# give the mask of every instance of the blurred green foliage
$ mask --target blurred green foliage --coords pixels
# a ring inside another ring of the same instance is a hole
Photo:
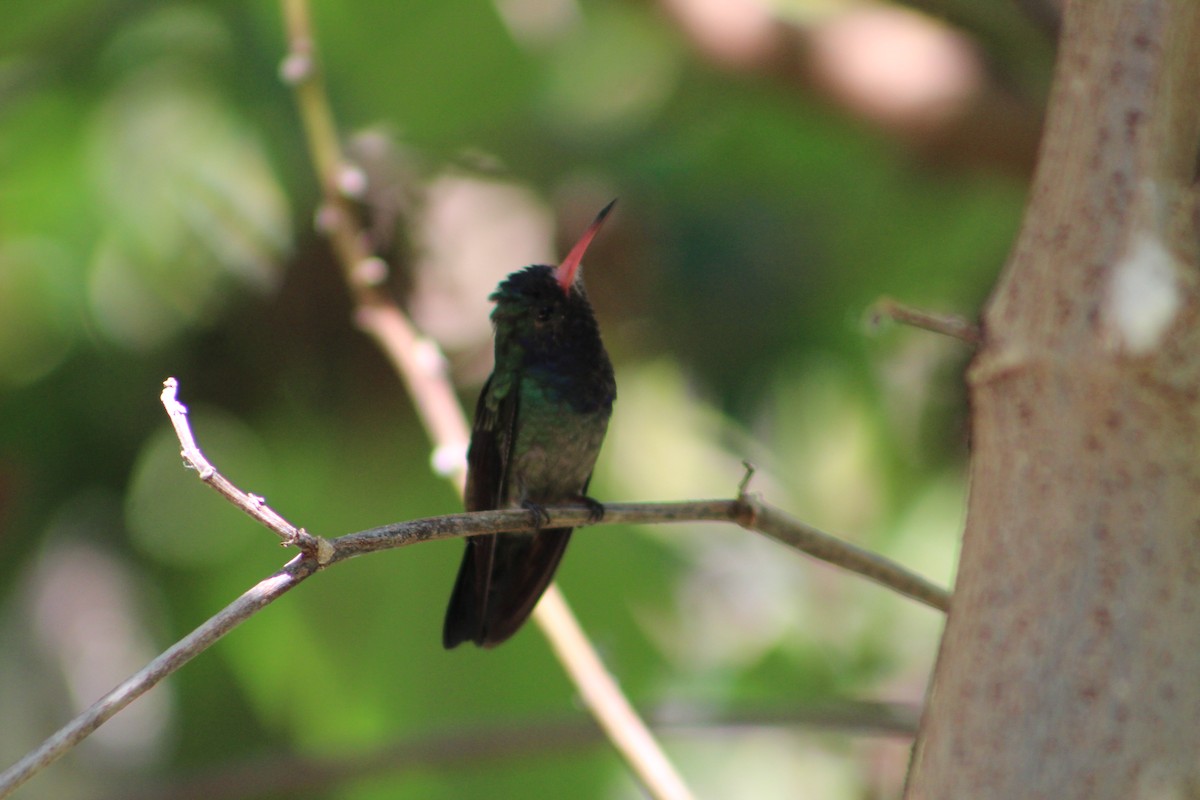
[[[433,324],[485,332],[482,301],[502,274],[547,255],[533,245],[459,281],[464,300],[420,300],[439,279],[425,203],[441,175],[518,188],[536,213],[561,212],[560,240],[571,240],[602,201],[619,194],[618,214],[589,254],[588,285],[617,365],[620,400],[592,490],[600,500],[730,496],[747,457],[761,468],[754,487],[801,517],[950,582],[964,493],[963,347],[912,331],[864,332],[863,311],[885,293],[917,305],[974,315],[1002,262],[1019,219],[1026,175],[1020,169],[942,154],[845,111],[802,78],[708,61],[663,6],[650,3],[449,0],[407,4],[371,2],[315,3],[318,42],[334,108],[347,135],[369,128],[395,142],[388,156],[398,218],[367,202],[398,282]],[[183,469],[157,395],[163,378],[178,375],[202,448],[229,477],[311,531],[328,535],[457,509],[454,493],[429,470],[429,445],[394,374],[353,323],[337,269],[313,227],[317,191],[290,93],[276,78],[286,42],[273,3],[8,0],[0,30],[0,676],[0,760],[9,764],[78,710],[286,560],[287,553]],[[442,651],[438,630],[462,546],[447,542],[358,559],[307,582],[182,670],[120,730],[115,722],[26,788],[29,797],[84,798],[277,754],[356,756],[408,737],[581,718],[572,690],[533,627],[496,652]],[[934,613],[736,529],[679,525],[646,530],[599,528],[578,535],[559,575],[566,594],[623,685],[640,706],[706,714],[874,697],[919,703],[941,621]],[[906,742],[765,725],[665,739],[702,797],[859,797],[894,789]],[[638,797],[615,755],[599,744],[340,782],[311,797]],[[486,371],[488,340],[472,333],[450,353],[468,403]],[[1028,63],[1006,64],[1004,49],[986,53],[992,72],[1033,84]],[[1006,22],[990,18],[986,45]]]

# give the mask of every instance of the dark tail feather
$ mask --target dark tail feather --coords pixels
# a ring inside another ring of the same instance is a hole
[[[493,647],[510,638],[526,621],[553,578],[568,544],[573,528],[543,530],[531,536],[527,534],[498,534],[492,581],[493,587],[482,640],[476,643],[484,647]]]
[[[536,534],[506,533],[468,539],[467,549],[451,599],[444,626],[443,643],[447,650],[468,639],[481,647],[494,647],[511,637],[527,619],[551,581],[570,539],[572,528],[542,530]]]
[[[472,641],[480,645],[483,636],[484,622],[496,535],[487,535],[467,538],[465,551],[451,596],[444,623],[443,634],[444,649],[451,649],[466,641]]]

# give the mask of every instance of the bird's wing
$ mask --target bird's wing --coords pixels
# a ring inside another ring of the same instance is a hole
[[[499,383],[493,374],[485,384],[477,403],[468,457],[468,470],[464,504],[469,511],[497,509],[501,506],[504,498],[512,448],[515,442],[515,429],[519,404],[520,378]]]
[[[515,428],[519,399],[519,380],[499,384],[492,375],[485,385],[478,400],[468,456],[468,471],[465,494],[465,507],[470,511],[495,509],[500,506],[505,493],[512,446],[515,441]],[[443,644],[448,650],[464,641],[483,642],[493,575],[497,537],[494,533],[469,538],[447,611],[443,632]]]

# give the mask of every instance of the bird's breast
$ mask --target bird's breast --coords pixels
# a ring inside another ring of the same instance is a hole
[[[527,501],[542,504],[554,503],[581,495],[593,468],[607,429],[610,413],[608,408],[586,413],[577,412],[569,403],[550,399],[535,391],[527,395],[523,392],[510,472],[509,504],[514,505]]]

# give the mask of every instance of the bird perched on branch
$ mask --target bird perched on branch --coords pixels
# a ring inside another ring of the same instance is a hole
[[[603,507],[585,494],[607,429],[616,392],[613,368],[601,340],[597,322],[584,290],[580,269],[581,258],[616,201],[604,208],[558,267],[534,264],[509,275],[489,298],[496,304],[493,313],[495,366],[478,399],[469,451],[465,503],[468,511],[526,507],[546,518],[541,506],[573,501],[587,503],[595,520],[603,516]],[[466,550],[450,600],[443,629],[443,644],[448,650],[467,640],[491,648],[510,638],[526,620],[551,581],[571,536],[572,528],[552,528],[528,532],[485,534],[466,539]]]

